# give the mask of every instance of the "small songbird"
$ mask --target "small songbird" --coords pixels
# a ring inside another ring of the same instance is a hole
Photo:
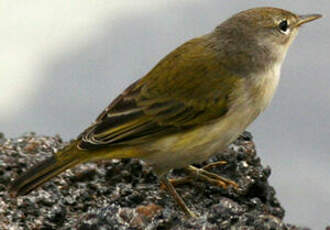
[[[318,14],[298,15],[279,8],[262,7],[250,9],[236,14],[216,27],[212,32],[188,41],[177,48],[165,57],[148,73],[130,86],[109,105],[98,117],[94,123],[83,132],[72,142],[52,156],[24,173],[11,183],[9,190],[12,196],[24,195],[65,170],[84,162],[118,158],[135,158],[142,159],[153,167],[154,171],[187,215],[195,216],[178,194],[166,176],[167,172],[174,168],[185,168],[193,173],[207,177],[215,176],[205,170],[195,168],[189,164],[206,160],[215,153],[226,149],[268,105],[272,98],[279,82],[281,66],[291,43],[294,39],[301,25],[322,17]],[[237,183],[218,176],[219,183],[225,187],[229,185],[237,187]]]

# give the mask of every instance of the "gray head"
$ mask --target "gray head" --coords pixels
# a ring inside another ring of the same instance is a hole
[[[255,8],[240,12],[234,15],[216,28],[214,33],[218,44],[218,49],[221,50],[220,54],[227,59],[224,64],[229,67],[234,66],[236,72],[243,74],[247,72],[264,70],[270,67],[268,65],[278,64],[282,63],[289,47],[291,43],[297,35],[298,30],[302,24],[312,21],[321,17],[319,14],[303,15],[297,15],[288,11],[277,8],[264,7],[260,8]]]

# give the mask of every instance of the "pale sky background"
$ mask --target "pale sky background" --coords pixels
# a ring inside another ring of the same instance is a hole
[[[66,140],[75,137],[96,118],[106,105],[128,85],[145,74],[165,55],[186,40],[210,31],[219,23],[238,11],[259,6],[275,6],[287,9],[297,13],[322,13],[325,17],[303,27],[289,52],[282,70],[282,76],[279,88],[270,107],[248,130],[252,131],[259,155],[265,165],[270,165],[272,169],[270,181],[277,191],[277,196],[286,211],[286,222],[308,226],[314,229],[324,229],[326,225],[330,225],[330,90],[330,38],[330,4],[329,0],[308,1],[276,0],[272,1],[252,0],[168,0],[164,1],[146,0],[124,0],[118,1],[112,0],[55,0],[51,1],[33,0],[29,1],[13,0],[5,0],[0,3],[0,129],[8,137],[16,137],[27,131],[34,131],[38,134],[49,135],[59,134]]]

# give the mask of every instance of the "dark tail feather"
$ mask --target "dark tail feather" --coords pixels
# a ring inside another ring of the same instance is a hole
[[[71,147],[65,149],[58,154],[47,159],[39,163],[35,166],[25,172],[11,183],[9,186],[9,192],[12,197],[15,197],[20,195],[24,195],[28,193],[37,187],[41,185],[49,180],[67,169],[72,167],[81,162],[80,158],[74,153],[78,153],[75,151],[71,152],[73,146],[69,146]]]

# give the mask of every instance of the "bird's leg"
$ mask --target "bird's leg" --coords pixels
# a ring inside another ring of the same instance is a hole
[[[219,186],[225,189],[230,185],[234,187],[236,189],[238,188],[238,184],[235,182],[231,180],[225,178],[219,175],[206,171],[206,169],[213,167],[220,164],[224,164],[224,162],[219,161],[222,163],[217,163],[217,162],[207,165],[202,168],[197,168],[191,165],[185,168],[188,172],[198,178],[206,181],[214,185]]]
[[[183,200],[177,192],[171,183],[167,178],[166,175],[162,175],[160,179],[161,181],[166,187],[168,191],[173,197],[177,203],[179,205],[186,215],[190,216],[194,218],[198,217],[187,207],[187,206]]]

